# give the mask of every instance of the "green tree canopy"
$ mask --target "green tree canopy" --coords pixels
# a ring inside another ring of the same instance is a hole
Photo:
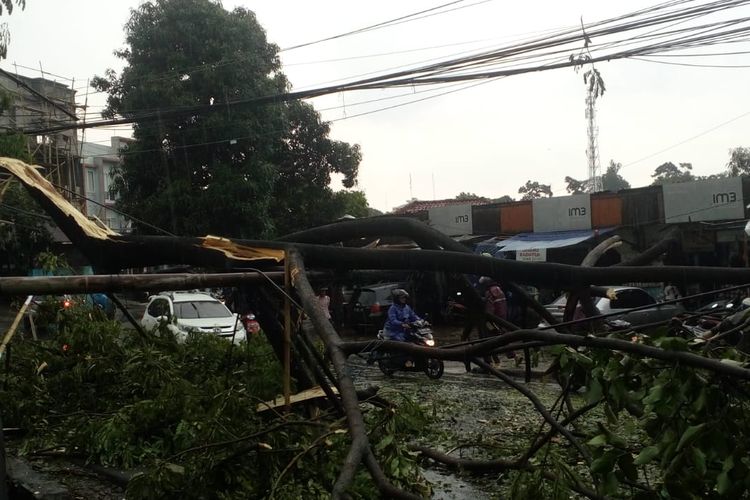
[[[616,192],[623,189],[629,189],[631,186],[629,182],[622,177],[619,173],[622,167],[622,163],[617,163],[613,160],[611,160],[606,170],[602,176],[602,186],[605,191],[609,191]]]
[[[521,199],[524,200],[530,200],[545,197],[543,196],[552,197],[553,195],[550,185],[544,184],[538,183],[540,182],[528,180],[525,184],[518,189],[518,193],[523,195]]]
[[[566,191],[570,194],[581,194],[589,191],[589,180],[578,180],[573,178],[567,175],[565,178],[566,187]]]
[[[350,215],[358,218],[371,216],[373,210],[369,206],[364,192],[355,190],[351,191],[344,190],[336,193],[335,197],[342,207],[341,212],[346,215]]]
[[[657,167],[652,175],[654,185],[660,185],[674,183],[686,182],[695,180],[695,177],[692,172],[692,163],[680,163],[678,166],[671,162],[667,162]]]
[[[109,93],[105,116],[135,116],[134,141],[124,153],[123,167],[114,182],[121,210],[180,235],[200,235],[212,233],[238,237],[265,237],[333,219],[341,207],[329,185],[332,173],[341,173],[344,187],[354,187],[361,155],[358,147],[328,138],[329,128],[310,105],[298,102],[261,105],[221,105],[239,100],[285,92],[290,87],[277,58],[278,47],[269,43],[253,12],[239,7],[229,13],[217,2],[206,0],[152,0],[134,9],[125,27],[127,47],[116,54],[127,63],[120,76],[110,70],[94,80],[95,87]],[[187,107],[216,105],[213,111],[179,112]],[[134,223],[136,231],[148,230]]]
[[[474,193],[466,192],[461,192],[454,198],[457,200],[467,201],[479,199],[487,199],[479,196]]]
[[[744,147],[730,148],[730,159],[727,165],[727,172],[731,177],[735,177],[743,175],[750,175],[750,148]]]

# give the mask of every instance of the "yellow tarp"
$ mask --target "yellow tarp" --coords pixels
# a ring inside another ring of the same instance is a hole
[[[226,257],[242,260],[259,260],[272,259],[278,262],[284,261],[285,250],[266,248],[262,248],[246,246],[237,244],[226,238],[209,235],[202,238],[203,242],[201,247],[221,251]]]
[[[28,187],[39,191],[56,206],[61,211],[68,217],[73,219],[77,224],[88,236],[99,239],[107,239],[112,236],[117,236],[117,233],[108,228],[104,228],[91,221],[59,193],[50,182],[41,175],[34,166],[29,165],[17,159],[4,157],[0,157],[0,167],[4,168],[14,175],[17,179]]]

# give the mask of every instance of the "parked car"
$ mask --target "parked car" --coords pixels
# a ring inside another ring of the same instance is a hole
[[[221,302],[209,294],[199,293],[172,292],[159,294],[151,297],[141,320],[141,325],[148,330],[153,330],[163,323],[175,334],[180,341],[184,341],[188,333],[197,332],[213,334],[230,340],[234,336],[235,344],[246,339],[246,331],[239,315],[233,313]]]
[[[387,316],[388,310],[393,303],[392,296],[392,290],[403,287],[403,284],[395,282],[369,285],[357,288],[353,291],[346,313],[347,323],[360,332],[376,331],[382,328]]]
[[[635,326],[656,322],[669,319],[680,313],[684,312],[684,308],[678,304],[660,304],[649,294],[641,288],[621,286],[609,287],[614,290],[615,298],[593,297],[594,304],[602,315],[621,311],[622,313],[609,318],[624,321]],[[545,307],[557,320],[562,321],[567,299],[566,295],[563,295]],[[645,306],[653,306],[639,311],[630,311],[630,309]]]
[[[749,306],[743,302],[743,298],[738,297],[731,299],[719,299],[709,303],[695,310],[698,313],[714,313],[719,315],[731,313],[746,309]]]

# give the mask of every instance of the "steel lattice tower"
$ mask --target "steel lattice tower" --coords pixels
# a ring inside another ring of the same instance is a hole
[[[601,168],[598,149],[598,128],[596,124],[596,94],[591,86],[587,92],[586,103],[587,132],[588,140],[588,146],[586,152],[588,163],[588,190],[591,192],[598,192],[603,190],[601,174]]]

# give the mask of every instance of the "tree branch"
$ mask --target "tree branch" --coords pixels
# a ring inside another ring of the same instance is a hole
[[[305,311],[325,345],[337,376],[343,408],[346,415],[352,441],[350,448],[332,492],[332,498],[337,499],[344,498],[347,490],[352,484],[356,471],[363,458],[367,460],[367,456],[370,448],[363,417],[359,409],[359,402],[355,387],[346,367],[346,355],[340,347],[341,340],[333,327],[323,313],[319,306],[313,290],[306,276],[304,264],[298,253],[294,251],[289,251],[286,256],[290,261],[290,268],[293,280],[293,285],[297,291],[301,300]],[[395,488],[389,485],[387,481],[378,481],[377,477],[385,477],[376,462],[368,464],[368,469],[383,493],[385,489]]]

